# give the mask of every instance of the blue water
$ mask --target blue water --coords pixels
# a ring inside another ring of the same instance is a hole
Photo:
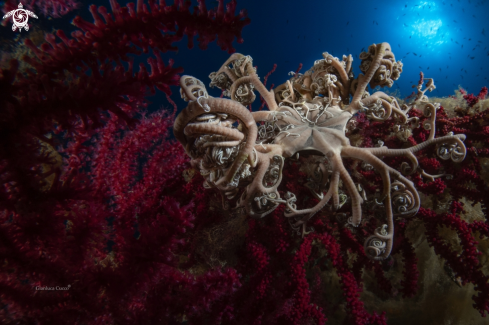
[[[238,1],[238,8],[246,8],[252,21],[243,31],[244,44],[234,43],[237,52],[252,56],[262,78],[272,69],[274,62],[279,66],[269,79],[267,86],[283,84],[288,78],[287,72],[296,70],[300,62],[304,64],[302,72],[310,68],[315,60],[322,59],[322,52],[328,52],[341,59],[342,55],[352,54],[354,59],[353,66],[356,77],[360,72],[358,55],[372,43],[389,42],[397,59],[404,63],[402,75],[389,91],[399,90],[403,97],[408,96],[414,90],[410,87],[418,82],[420,70],[429,78],[434,78],[437,89],[428,95],[440,97],[451,95],[460,86],[472,93],[478,93],[482,86],[489,86],[489,21],[486,16],[489,11],[489,1],[454,0],[450,1]],[[228,56],[213,43],[207,51],[181,49],[177,57],[178,63],[183,65],[186,74],[193,75],[208,84],[208,74],[218,69]]]
[[[283,84],[289,77],[288,72],[297,70],[299,63],[303,63],[302,73],[309,69],[315,60],[322,59],[322,52],[328,52],[341,59],[342,55],[352,54],[355,77],[360,73],[358,55],[372,43],[389,42],[397,59],[404,63],[402,75],[389,91],[399,90],[402,97],[408,96],[414,90],[410,87],[418,82],[420,70],[429,78],[434,78],[437,89],[428,95],[440,97],[451,95],[460,86],[472,93],[478,93],[482,86],[489,86],[489,21],[486,16],[489,11],[489,1],[462,0],[440,1],[281,1],[274,0],[256,1],[238,1],[237,10],[245,8],[252,23],[243,29],[244,43],[238,44],[235,39],[233,44],[237,52],[252,56],[254,64],[258,67],[258,74],[262,79],[277,64],[277,69],[269,79],[267,86]],[[210,81],[208,75],[219,68],[229,55],[218,47],[214,41],[206,51],[199,50],[197,42],[193,49],[188,49],[186,38],[176,44],[180,51],[164,53],[165,60],[173,57],[176,66],[185,68],[184,73],[198,78],[208,85]],[[60,19],[49,19],[43,16],[29,22],[32,29],[28,33],[40,28],[46,30],[60,28],[69,32],[75,29],[69,22],[78,14],[88,21],[93,22],[87,6],[93,3],[110,7],[108,0],[99,1],[81,1],[81,7]],[[0,44],[4,44],[18,36],[9,25],[0,28]],[[154,108],[169,107],[164,95],[159,94],[151,99]],[[181,109],[187,105],[178,96],[178,87],[174,87],[173,98]],[[217,6],[217,1],[206,1],[209,9]],[[220,96],[220,91],[209,90],[211,95]],[[122,6],[127,2],[119,1]]]

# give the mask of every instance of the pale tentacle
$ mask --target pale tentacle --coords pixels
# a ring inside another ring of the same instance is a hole
[[[428,138],[428,140],[430,140],[434,139],[435,135],[436,127],[435,128],[436,114],[436,109],[437,109],[433,104],[426,102],[422,104],[426,105],[425,106],[423,110],[424,115],[428,117],[430,117],[429,121],[426,121],[423,126],[426,130],[430,130],[430,134]]]
[[[369,148],[364,148],[348,147],[343,149],[342,154],[348,157],[359,159],[368,163],[373,166],[376,170],[380,172],[384,183],[383,186],[383,193],[382,198],[387,197],[390,193],[390,175],[393,175],[395,179],[403,184],[409,191],[413,193],[413,199],[415,200],[416,210],[419,209],[420,203],[420,199],[418,193],[415,188],[412,182],[407,179],[398,172],[398,171],[387,165],[378,158],[370,151],[365,149],[371,149]]]
[[[232,147],[237,146],[242,142],[240,141],[214,141],[212,142],[207,142],[203,145],[204,147],[204,148],[212,146],[221,147]]]
[[[257,159],[255,176],[251,184],[246,187],[240,199],[237,204],[238,207],[244,207],[251,218],[261,218],[267,215],[277,208],[280,203],[285,203],[285,201],[280,199],[280,196],[277,189],[281,182],[282,178],[283,161],[281,149],[279,146],[273,146],[267,145],[269,150],[267,153],[257,152]],[[269,187],[264,186],[264,180],[268,173],[268,177],[273,177],[273,185]],[[274,167],[270,169],[272,160],[274,163]]]
[[[328,191],[317,205],[310,209],[298,210],[295,211],[295,215],[302,214],[308,214],[300,220],[296,222],[293,226],[296,227],[307,222],[309,220],[328,203],[331,198],[335,195],[338,197],[338,193],[339,179],[340,175],[338,171],[333,171],[331,178],[331,182],[330,187]]]
[[[346,157],[350,157],[362,160],[368,163],[374,167],[381,175],[383,180],[383,187],[382,200],[386,197],[390,191],[390,186],[389,167],[378,158],[367,151],[363,150],[363,148],[359,148],[348,146],[342,149],[342,156]],[[391,170],[397,174],[400,174],[393,169]]]
[[[184,111],[182,111],[176,119],[174,125],[174,134],[177,140],[180,141],[187,149],[187,140],[184,133],[185,126],[193,119],[200,115],[212,112],[225,113],[239,118],[247,129],[247,138],[246,143],[241,149],[238,155],[232,165],[227,171],[225,176],[218,180],[215,185],[220,187],[227,188],[227,184],[231,182],[238,170],[251,153],[253,149],[257,135],[257,128],[256,123],[251,114],[244,106],[236,102],[227,99],[215,98],[204,98],[199,102],[195,101],[190,103]],[[207,112],[201,105],[208,105],[209,109]]]
[[[271,111],[259,111],[257,112],[251,112],[251,113],[253,117],[256,122],[267,121],[269,121],[271,118]]]
[[[343,149],[342,153],[349,157],[360,159],[370,164],[381,173],[384,184],[383,188],[384,192],[381,201],[384,201],[384,205],[386,213],[387,225],[387,229],[377,230],[374,234],[365,241],[365,252],[369,254],[369,257],[377,260],[381,260],[385,258],[389,255],[392,248],[392,240],[394,233],[393,216],[400,216],[406,217],[417,213],[420,206],[420,200],[419,195],[412,182],[403,177],[399,172],[388,166],[370,152],[362,148],[349,147]],[[396,198],[396,202],[400,204],[407,201],[409,203],[402,206],[402,210],[396,211],[398,213],[393,213],[392,208],[392,197]],[[397,187],[391,196],[391,185],[390,174],[397,180],[393,185]],[[382,242],[381,246],[376,247],[374,243],[377,243]],[[397,188],[402,185],[402,191]]]
[[[358,192],[355,185],[348,172],[345,168],[340,157],[335,155],[331,159],[332,163],[334,160],[337,166],[338,171],[345,186],[349,193],[351,198],[352,214],[352,225],[356,227],[360,224],[362,215],[361,205],[364,201]]]
[[[241,85],[251,83],[264,99],[270,111],[275,111],[278,107],[274,97],[274,92],[267,89],[259,79],[251,63],[251,58],[235,52],[221,67],[216,73],[211,74],[211,78],[218,76],[222,73],[225,73],[232,83],[230,90],[231,100],[237,100],[236,95],[237,90]],[[240,60],[244,61],[239,67],[238,75],[233,72],[228,66]],[[246,85],[244,85],[248,92],[254,91]]]
[[[410,148],[402,149],[389,149],[385,147],[375,148],[362,148],[377,156],[404,156],[409,154],[407,153],[413,153],[423,149],[431,145],[435,144],[456,143],[461,150],[460,155],[462,161],[466,154],[466,149],[464,143],[462,142],[467,137],[463,134],[459,134],[455,135],[452,135],[431,139]]]
[[[219,135],[224,136],[230,138],[234,140],[242,140],[244,137],[243,133],[237,130],[238,129],[233,129],[221,126],[208,123],[191,123],[186,126],[184,130],[184,134],[188,137],[194,137],[195,135],[208,134]]]
[[[364,246],[366,254],[371,258],[375,260],[381,260],[385,258],[389,255],[392,248],[392,240],[394,233],[393,216],[390,190],[391,192],[391,182],[389,172],[389,167],[386,165],[379,159],[367,151],[359,148],[351,147],[347,147],[342,150],[342,152],[345,156],[360,159],[367,162],[372,165],[375,169],[381,173],[383,184],[383,192],[381,200],[384,204],[387,222],[387,230],[384,229],[375,231],[373,236],[369,237],[365,242],[365,246]],[[377,246],[376,243],[382,243],[382,246]],[[392,169],[394,171],[398,174],[400,173]]]
[[[349,99],[348,95],[350,87],[348,75],[349,70],[351,67],[351,61],[349,61],[350,63],[350,67],[347,65],[346,69],[344,68],[340,62],[340,61],[335,60],[333,56],[328,53],[327,57],[324,52],[323,55],[324,59],[330,59],[332,66],[338,71],[340,79],[341,79],[341,88],[340,92],[343,99]]]
[[[418,168],[419,164],[416,156],[411,152],[408,152],[404,155],[411,161],[411,165],[407,164],[409,163],[403,162],[401,165],[401,172],[405,175],[412,175]]]
[[[390,45],[387,43],[376,44],[376,51],[375,56],[366,74],[367,75],[360,75],[358,85],[350,105],[348,109],[350,113],[354,114],[361,109],[360,101],[367,86],[375,74],[377,70],[380,66],[383,58],[387,53],[387,51],[390,51]]]

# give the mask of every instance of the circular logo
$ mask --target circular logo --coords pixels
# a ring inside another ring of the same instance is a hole
[[[12,16],[13,22],[12,30],[15,31],[18,29],[20,31],[24,28],[27,32],[29,29],[28,20],[29,16],[37,19],[38,17],[31,11],[23,9],[23,4],[19,3],[18,9],[10,11],[7,14],[3,16],[3,20]]]
[[[22,27],[26,25],[28,21],[28,16],[24,9],[17,9],[14,14],[13,17],[14,24],[18,25],[16,26],[18,27]]]

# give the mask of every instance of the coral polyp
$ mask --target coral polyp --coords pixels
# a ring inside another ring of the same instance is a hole
[[[174,125],[174,133],[192,159],[191,163],[205,178],[204,187],[218,189],[222,194],[225,208],[231,199],[238,197],[234,209],[241,210],[253,218],[261,218],[271,213],[282,203],[286,206],[284,214],[293,228],[303,236],[313,230],[307,222],[327,205],[333,213],[347,202],[350,208],[348,223],[356,227],[362,223],[362,204],[382,208],[384,212],[380,214],[381,224],[365,241],[364,248],[369,258],[379,260],[387,258],[392,250],[394,234],[394,218],[406,218],[414,216],[420,208],[420,197],[409,176],[418,173],[430,179],[451,175],[430,175],[420,168],[415,153],[432,145],[440,158],[460,162],[466,157],[465,134],[449,135],[435,138],[435,125],[437,105],[428,102],[425,92],[435,89],[434,80],[421,76],[415,101],[401,106],[395,98],[379,91],[369,95],[365,87],[391,87],[401,74],[403,63],[396,60],[389,43],[373,44],[360,55],[362,73],[355,79],[351,68],[353,60],[351,55],[339,59],[326,52],[321,60],[317,60],[312,68],[303,74],[296,73],[283,84],[269,91],[259,79],[250,57],[234,53],[218,71],[211,74],[211,85],[220,88],[229,99],[211,97],[201,81],[189,76],[181,76],[181,96],[190,103],[177,118]],[[395,122],[392,130],[402,136],[420,126],[418,117],[409,117],[409,111],[415,108],[429,118],[422,127],[432,132],[424,142],[405,149],[389,149],[381,144],[371,148],[352,146],[347,135],[349,121],[357,113],[363,110],[372,121],[385,121],[392,117]],[[278,188],[282,181],[284,164],[287,159],[296,159],[308,173],[310,193],[319,201],[314,207],[298,208],[297,193],[289,191],[281,194]],[[372,168],[381,176],[382,190],[378,193],[366,193],[361,184],[356,183],[343,162],[346,157],[361,161],[364,168]],[[268,111],[250,111],[245,107],[255,100],[254,90],[258,91],[267,104]],[[407,159],[398,171],[383,161],[383,157],[398,157]]]

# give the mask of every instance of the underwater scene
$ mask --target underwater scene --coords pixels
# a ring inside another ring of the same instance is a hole
[[[141,0],[126,3],[121,0],[1,0],[0,53],[0,324],[227,324],[488,325],[489,303],[489,37],[489,0],[416,1],[361,1]]]

